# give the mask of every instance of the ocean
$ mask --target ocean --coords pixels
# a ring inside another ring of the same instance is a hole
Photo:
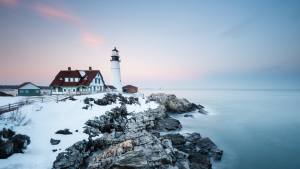
[[[194,103],[203,105],[208,114],[204,115],[196,112],[192,113],[195,118],[185,117],[181,114],[170,113],[172,117],[179,120],[183,127],[180,133],[192,132],[196,132],[200,133],[202,137],[208,137],[220,148],[224,150],[221,161],[219,162],[212,162],[214,169],[300,169],[300,90],[139,90],[147,96],[153,93],[161,93],[174,94],[179,98],[185,98]]]

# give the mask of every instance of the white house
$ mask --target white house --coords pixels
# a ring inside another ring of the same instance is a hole
[[[84,92],[88,92],[92,93],[101,91],[105,90],[104,85],[106,84],[105,83],[101,74],[99,70],[94,70],[90,67],[89,66],[89,70],[74,70],[73,72],[69,66],[67,70],[60,71],[50,85],[51,89],[51,95],[72,94],[80,93]]]

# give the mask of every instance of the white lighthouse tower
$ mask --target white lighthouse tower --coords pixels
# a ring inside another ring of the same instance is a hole
[[[110,62],[111,62],[111,72],[110,81],[110,85],[114,85],[113,86],[118,89],[116,90],[122,92],[122,84],[121,80],[120,65],[119,55],[118,52],[119,52],[116,48],[116,47],[112,50],[112,54]]]

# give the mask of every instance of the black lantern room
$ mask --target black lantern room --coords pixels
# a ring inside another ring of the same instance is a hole
[[[111,61],[121,61],[119,60],[119,56],[118,52],[119,52],[116,48],[116,46],[112,51],[112,55],[111,58],[112,56]]]

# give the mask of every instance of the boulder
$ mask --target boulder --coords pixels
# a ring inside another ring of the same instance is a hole
[[[28,135],[23,135],[19,134],[12,137],[6,139],[2,139],[1,137],[3,136],[0,136],[1,139],[0,140],[0,159],[4,159],[14,154],[15,153],[23,153],[23,151],[22,150],[27,148],[27,145],[29,145],[31,141],[30,142],[30,137],[26,136]]]
[[[68,130],[70,129],[65,128],[67,129],[62,130],[58,130],[55,134],[63,134],[66,135],[71,134],[73,133]]]
[[[173,94],[169,94],[160,93],[156,94],[152,94],[147,98],[151,101],[155,101],[162,105],[164,105],[167,109],[169,111],[175,112],[180,114],[192,111],[194,111],[197,109],[202,109],[203,107],[204,106],[193,104],[195,103],[190,103],[188,100],[183,98],[183,99],[178,98]]]
[[[182,135],[177,133],[178,134],[169,134],[162,136],[161,137],[161,138],[166,139],[167,139],[171,140],[173,145],[182,145],[186,143],[186,139]]]
[[[111,169],[145,169],[149,169],[148,163],[144,152],[143,150],[138,150],[140,151],[130,151],[117,157],[116,158],[114,162],[110,168]]]
[[[198,151],[202,154],[207,155],[210,157],[210,156],[214,156],[215,154],[222,155],[223,151],[223,150],[220,149],[207,137],[203,138],[202,138],[196,141],[196,145],[202,150]]]
[[[60,140],[56,140],[51,138],[50,142],[52,146],[53,145],[58,145],[60,142]]]
[[[174,119],[170,118],[163,118],[165,119],[156,120],[156,124],[155,129],[157,129],[159,131],[171,131],[178,130],[182,128],[182,126],[179,121],[179,120]]]
[[[185,114],[184,117],[195,117],[193,115],[189,114]]]
[[[195,169],[211,169],[212,167],[212,163],[211,165],[210,160],[207,159],[206,156],[199,153],[192,153],[194,154],[190,154],[188,158],[190,161],[190,168]]]

